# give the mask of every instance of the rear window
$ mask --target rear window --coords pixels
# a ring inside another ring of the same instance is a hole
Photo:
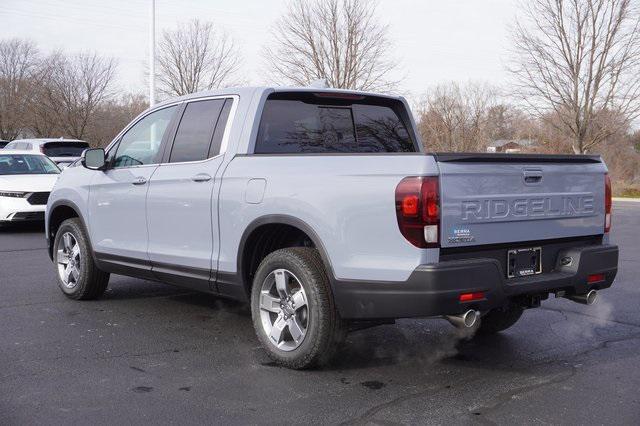
[[[51,142],[43,144],[42,148],[42,152],[46,155],[50,157],[79,157],[85,149],[89,148],[89,144],[85,142]]]
[[[327,97],[327,94],[299,93],[279,93],[270,96],[266,102],[261,120],[254,153],[261,154],[286,153],[375,153],[416,152],[417,148],[410,130],[408,116],[403,104],[399,101],[380,97],[352,96],[341,98]]]

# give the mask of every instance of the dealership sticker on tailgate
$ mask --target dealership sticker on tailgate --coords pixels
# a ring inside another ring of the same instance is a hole
[[[457,243],[464,243],[475,242],[475,238],[471,233],[470,229],[466,228],[453,228],[452,231],[453,236],[448,237],[448,241],[450,244]]]

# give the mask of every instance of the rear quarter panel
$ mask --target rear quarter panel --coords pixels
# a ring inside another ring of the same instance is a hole
[[[433,157],[417,154],[400,154],[396,155],[252,155],[236,156],[229,164],[225,172],[220,197],[220,232],[221,248],[218,270],[233,273],[237,271],[238,250],[244,231],[253,221],[273,215],[286,215],[302,221],[316,233],[326,252],[334,276],[340,280],[404,281],[419,264],[437,261],[438,251],[418,249],[405,240],[398,228],[395,210],[395,188],[402,178],[413,175],[437,175],[437,167]],[[261,199],[255,193],[255,185],[249,184],[251,179],[264,181],[264,193]]]

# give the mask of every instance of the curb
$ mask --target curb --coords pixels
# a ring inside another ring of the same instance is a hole
[[[613,201],[634,202],[640,202],[640,198],[633,198],[617,197],[613,197],[612,199]]]

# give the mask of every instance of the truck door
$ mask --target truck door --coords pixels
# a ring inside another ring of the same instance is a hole
[[[225,128],[233,100],[224,98],[189,101],[184,107],[172,141],[166,145],[163,160],[151,179],[146,203],[149,234],[148,252],[154,275],[163,281],[205,291],[209,291],[212,277],[212,258],[217,258],[218,246],[218,214],[215,176],[223,160],[224,154],[221,149]]]
[[[134,268],[150,276],[151,270],[147,252],[147,236],[145,200],[149,187],[149,182],[160,161],[162,142],[178,108],[177,106],[169,106],[150,113],[131,126],[116,145],[108,152],[107,169],[103,172],[97,172],[92,180],[88,205],[90,222],[89,229],[94,250],[100,259],[124,268]]]

